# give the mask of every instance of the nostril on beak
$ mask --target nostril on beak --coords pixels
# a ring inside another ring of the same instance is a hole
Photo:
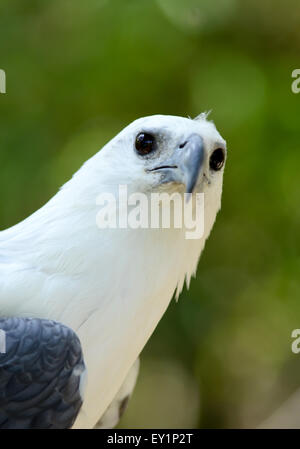
[[[184,148],[187,143],[187,141],[186,141],[181,144],[179,146],[180,149]]]

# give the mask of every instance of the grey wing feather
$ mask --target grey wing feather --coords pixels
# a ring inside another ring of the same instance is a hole
[[[48,429],[53,428],[57,429],[70,428],[73,424],[80,410],[83,400],[81,396],[81,381],[85,368],[80,342],[75,333],[67,327],[55,321],[29,318],[0,318],[0,325],[2,345],[2,354],[0,346],[0,429]],[[2,343],[5,337],[5,344]]]

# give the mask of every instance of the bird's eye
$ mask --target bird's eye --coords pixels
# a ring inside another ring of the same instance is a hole
[[[139,133],[136,138],[135,143],[135,147],[138,153],[139,154],[143,156],[148,154],[152,152],[155,148],[155,139],[153,135],[146,133]]]
[[[223,149],[221,148],[217,148],[212,154],[210,158],[210,168],[215,171],[218,171],[223,167],[225,159],[225,155]]]

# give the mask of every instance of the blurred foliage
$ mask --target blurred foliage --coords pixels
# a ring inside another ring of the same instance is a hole
[[[50,198],[81,164],[124,126],[135,118],[156,113],[190,116],[212,109],[211,117],[228,143],[229,155],[226,169],[222,209],[199,265],[197,276],[188,292],[184,291],[178,303],[173,302],[143,353],[140,378],[128,412],[121,423],[122,427],[253,427],[258,425],[300,385],[300,358],[291,352],[291,330],[300,327],[299,240],[300,210],[299,206],[300,186],[297,172],[300,164],[299,135],[300,96],[291,93],[291,71],[300,66],[300,8],[298,0],[221,0],[88,0],[0,0],[0,67],[7,73],[7,95],[0,95],[0,205],[0,222],[3,229],[26,217]]]

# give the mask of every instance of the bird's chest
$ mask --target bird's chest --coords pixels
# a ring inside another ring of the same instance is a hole
[[[97,294],[88,300],[89,305],[82,322],[76,329],[82,343],[88,371],[88,383],[83,411],[87,410],[88,418],[83,413],[77,424],[79,426],[94,425],[107,407],[120,387],[127,373],[139,355],[154,330],[169,304],[181,276],[185,275],[181,260],[183,256],[175,246],[170,245],[167,238],[160,243],[144,241],[133,250],[131,242],[127,241],[118,257],[111,260],[107,254],[106,263],[106,269],[102,268],[98,278]],[[88,424],[83,423],[87,419]]]

